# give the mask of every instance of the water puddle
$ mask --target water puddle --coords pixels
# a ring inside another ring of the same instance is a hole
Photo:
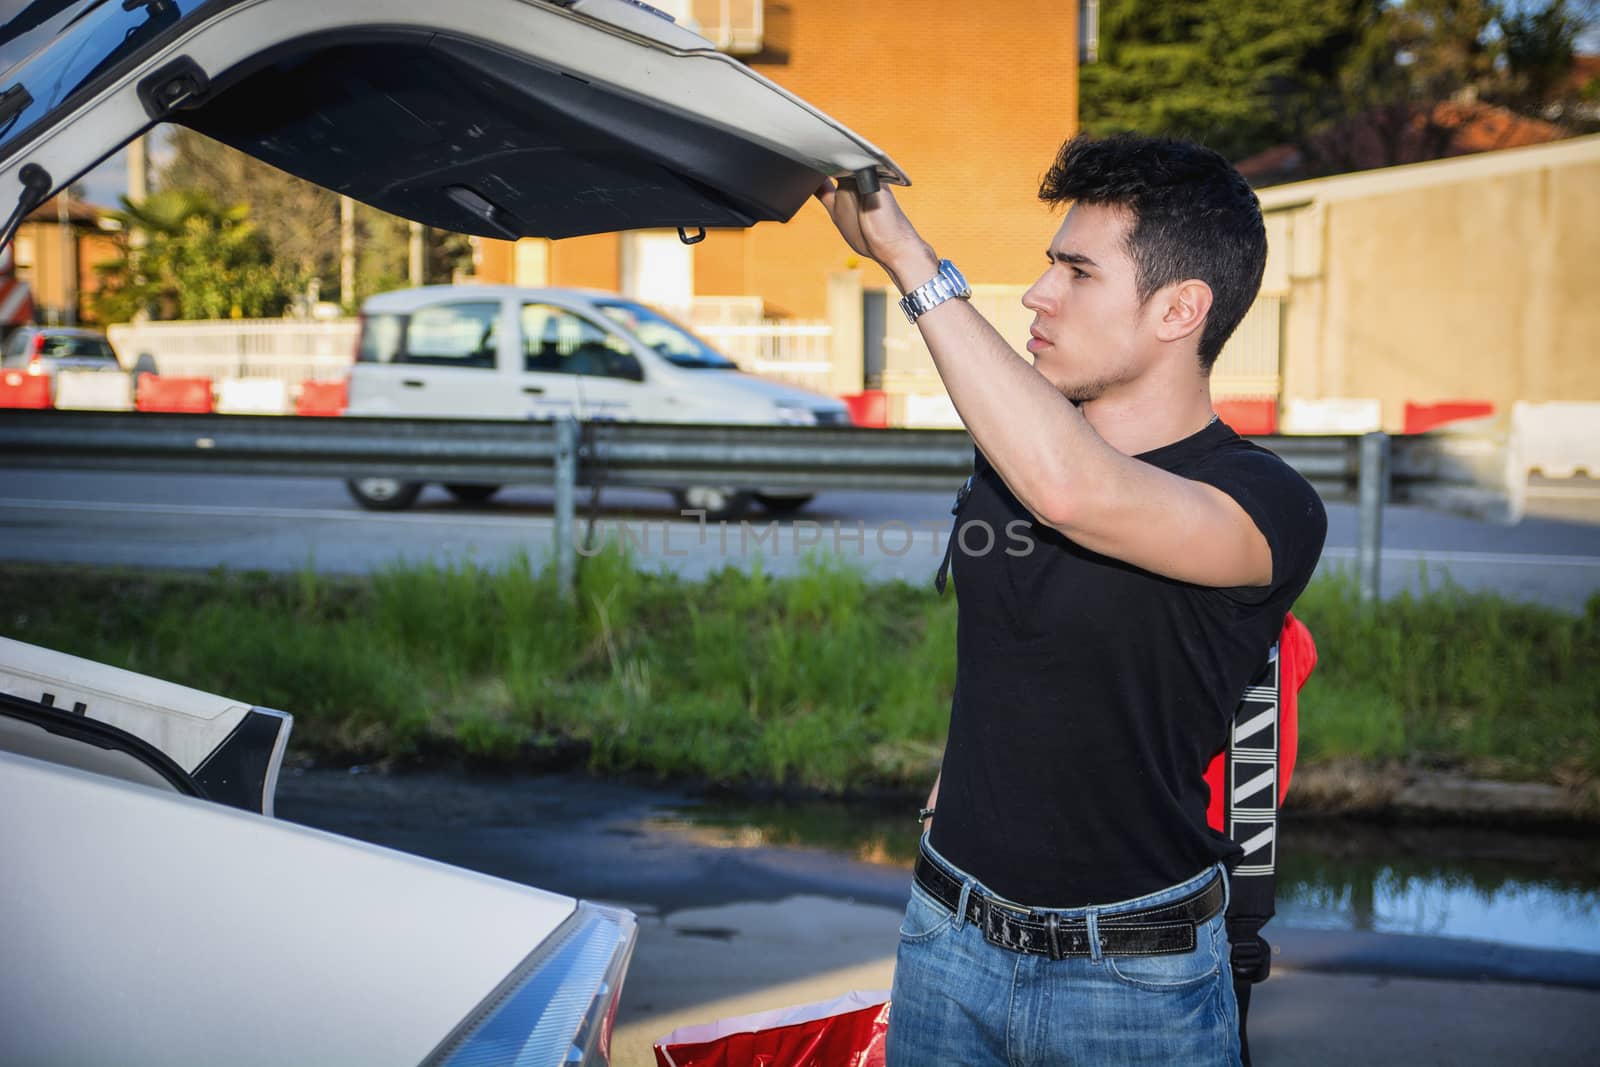
[[[1335,821],[1290,819],[1281,828],[1277,922],[1292,926],[1474,939],[1509,945],[1600,953],[1600,839],[1506,831],[1424,827],[1385,827]],[[913,816],[840,803],[768,804],[714,802],[681,809],[660,823],[706,844],[732,848],[774,846],[819,848],[847,854],[860,860],[909,867],[916,853],[917,829]]]

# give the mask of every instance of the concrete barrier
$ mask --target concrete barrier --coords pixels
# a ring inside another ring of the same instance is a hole
[[[284,415],[290,412],[288,384],[280,380],[269,378],[230,378],[221,380],[218,387],[216,409],[219,413],[238,414],[261,414]]]
[[[1381,404],[1378,398],[1321,398],[1316,400],[1292,399],[1285,404],[1281,425],[1283,434],[1321,434],[1344,435],[1360,434],[1382,430]]]
[[[122,411],[133,410],[133,379],[125,373],[93,371],[61,371],[56,374],[55,389],[55,407],[60,409]]]
[[[904,426],[910,428],[945,428],[960,429],[963,425],[955,408],[947,393],[909,393],[904,398],[905,407]]]
[[[1591,477],[1600,477],[1600,402],[1560,402],[1538,403],[1519,402],[1514,405],[1512,420],[1512,440],[1518,466],[1524,472],[1536,472],[1551,478],[1570,478],[1584,472]]]

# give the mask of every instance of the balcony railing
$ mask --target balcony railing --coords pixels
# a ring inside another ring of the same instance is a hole
[[[764,21],[764,0],[692,0],[690,7],[692,17],[698,24],[701,35],[712,41],[720,51],[732,54],[745,55],[761,52],[763,45]]]

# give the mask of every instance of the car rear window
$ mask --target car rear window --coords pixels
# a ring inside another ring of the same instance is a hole
[[[112,361],[116,359],[114,351],[107,342],[99,338],[51,335],[46,335],[39,351],[40,356],[59,359],[63,358]]]

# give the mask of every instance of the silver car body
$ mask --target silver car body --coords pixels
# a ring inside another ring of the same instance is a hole
[[[109,1063],[128,1065],[384,1065],[464,1062],[557,1064],[592,1061],[634,940],[631,915],[155,788],[0,751],[0,939],[9,961],[0,1002],[4,1062],[43,1067]],[[482,1025],[519,996],[524,1000],[515,1046],[489,1057]]]
[[[30,960],[0,976],[0,1049],[7,1064],[62,1065],[114,1062],[133,1065],[333,1063],[343,1064],[604,1063],[610,1023],[637,929],[631,913],[502,881],[271,818],[272,801],[292,719],[277,712],[17,641],[0,638],[0,900],[0,939],[12,960]],[[523,1056],[504,1055],[508,1037]]]
[[[125,371],[105,335],[93,330],[69,327],[24,326],[16,330],[6,340],[0,366],[7,370],[20,370],[53,378],[62,371],[73,372],[121,373]]]

